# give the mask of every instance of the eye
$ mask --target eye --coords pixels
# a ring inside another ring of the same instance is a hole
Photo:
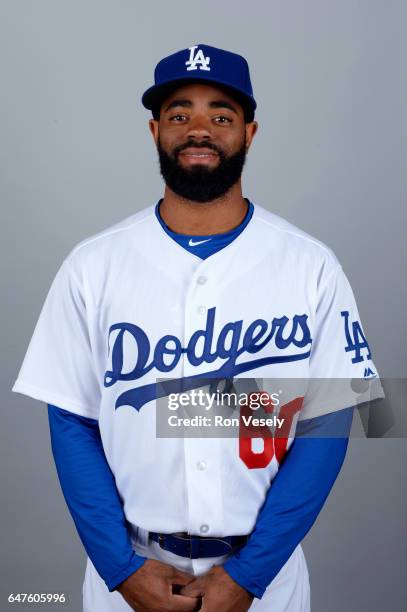
[[[230,123],[233,121],[229,118],[225,116],[218,116],[214,118],[216,119],[214,120],[219,119],[226,120],[226,123]],[[221,121],[221,123],[225,123],[224,121]]]
[[[185,118],[186,116],[182,114],[179,113],[175,115],[171,117],[170,116],[170,121],[174,120],[175,119],[180,117],[184,117]]]

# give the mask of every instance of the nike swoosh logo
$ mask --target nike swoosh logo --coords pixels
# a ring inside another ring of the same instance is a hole
[[[195,246],[206,242],[212,239],[208,239],[194,242],[193,239],[189,239],[188,245],[191,246]]]

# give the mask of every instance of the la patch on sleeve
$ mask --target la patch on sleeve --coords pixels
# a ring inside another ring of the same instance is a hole
[[[360,321],[356,320],[351,322],[349,321],[350,315],[349,311],[341,311],[341,315],[344,320],[344,329],[346,344],[344,348],[346,352],[354,353],[351,359],[352,363],[357,363],[371,359],[371,353],[369,345],[361,325]],[[370,367],[365,367],[364,372],[364,378],[368,378],[378,376]],[[367,351],[363,355],[363,350]]]

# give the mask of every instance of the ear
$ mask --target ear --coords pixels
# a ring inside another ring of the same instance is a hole
[[[250,147],[252,141],[256,133],[258,128],[258,124],[257,121],[253,121],[249,123],[248,122],[245,126],[246,134],[246,149],[248,150]]]
[[[155,143],[157,144],[159,132],[159,123],[158,121],[154,119],[150,119],[149,122],[149,128],[151,133],[152,133]]]

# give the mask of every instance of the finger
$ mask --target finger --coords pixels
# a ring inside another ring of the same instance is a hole
[[[190,596],[195,596],[203,595],[205,591],[204,587],[204,583],[205,582],[198,578],[196,579],[185,586],[181,587],[180,594]]]
[[[197,601],[198,601],[196,597],[188,597],[181,595],[174,594],[171,598],[171,603],[173,603],[173,610],[180,611],[189,611],[194,612],[197,608]]]
[[[214,598],[213,594],[211,595],[208,591],[207,594],[202,597],[202,602],[200,607],[199,612],[214,612],[223,609],[222,603],[221,605],[219,601],[216,601],[216,597]],[[228,606],[229,611],[232,609]]]

